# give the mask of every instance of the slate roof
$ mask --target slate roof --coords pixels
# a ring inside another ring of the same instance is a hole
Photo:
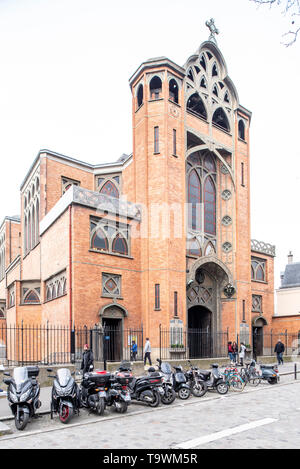
[[[300,287],[300,262],[292,262],[294,263],[287,264],[284,272],[281,279],[281,284],[280,288]]]

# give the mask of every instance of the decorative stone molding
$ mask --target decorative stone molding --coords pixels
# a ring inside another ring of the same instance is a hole
[[[229,215],[225,215],[222,219],[222,223],[224,226],[228,226],[232,224],[232,219]]]
[[[274,245],[253,239],[251,241],[251,251],[265,254],[275,257],[276,255],[276,246]]]
[[[221,196],[222,194],[222,199],[225,200],[229,200],[231,198],[232,194],[230,190],[226,189],[222,192]]]

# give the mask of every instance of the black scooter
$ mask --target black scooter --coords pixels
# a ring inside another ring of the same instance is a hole
[[[142,402],[152,407],[157,407],[161,402],[161,397],[164,393],[162,386],[162,378],[159,372],[155,372],[148,375],[149,376],[133,377],[132,381],[128,384],[128,388],[130,392],[131,399]],[[131,367],[129,363],[122,363],[119,370],[132,372]]]
[[[227,393],[229,389],[228,385],[225,381],[223,376],[219,370],[219,365],[217,364],[212,364],[211,366],[212,370],[211,371],[203,370],[198,370],[198,374],[200,378],[200,379],[204,381],[206,385],[208,390],[217,390],[218,393],[223,395]]]
[[[162,362],[162,360],[158,359],[157,358],[158,364],[158,368],[160,372],[162,375],[162,385],[164,392],[165,393],[161,396],[161,400],[163,404],[168,405],[172,403],[173,403],[176,398],[176,393],[174,389],[173,390],[172,377],[172,370],[170,364],[167,362]],[[149,368],[147,372],[151,372],[151,368]],[[153,367],[152,372],[153,374],[153,370],[155,371]]]
[[[12,378],[9,372],[4,372],[4,375],[11,377],[8,379],[4,379],[4,383],[8,386],[7,397],[10,408],[15,418],[15,425],[18,430],[24,430],[30,419],[36,417],[36,411],[41,405],[41,401],[39,400],[40,388],[37,378],[40,369],[36,366],[27,366],[14,368]]]
[[[175,372],[172,373],[172,383],[175,393],[177,393],[179,398],[183,400],[185,400],[189,398],[191,394],[191,390],[189,385],[187,384],[187,380],[182,368],[182,366],[173,366]]]
[[[190,369],[185,372],[186,378],[187,378],[187,382],[191,389],[192,394],[196,397],[201,397],[205,395],[207,391],[207,386],[205,382],[201,377],[199,373],[199,368],[192,365],[192,363],[188,360],[189,366],[190,364]]]
[[[54,378],[52,390],[50,410],[51,419],[53,419],[53,412],[58,413],[60,421],[65,424],[70,421],[74,413],[79,415],[80,401],[80,396],[79,389],[72,375],[76,373],[71,373],[69,369],[65,368],[57,369],[56,376],[48,375],[48,377]],[[49,368],[47,371],[51,373],[53,370]]]
[[[105,371],[95,370],[84,373],[82,381],[80,387],[80,400],[82,406],[88,408],[92,411],[96,411],[98,415],[103,415],[105,410],[107,397],[107,392],[111,385],[111,373]],[[94,369],[91,365],[90,370]]]

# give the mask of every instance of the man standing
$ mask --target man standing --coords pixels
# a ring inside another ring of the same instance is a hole
[[[148,358],[150,366],[152,366],[151,357],[151,347],[150,343],[149,338],[146,338],[146,341],[144,349],[144,365],[146,365],[146,361]]]
[[[84,350],[82,358],[81,369],[83,374],[89,372],[90,370],[90,366],[93,365],[94,365],[94,357],[92,352],[89,348],[88,344],[85,344],[84,346]]]
[[[283,352],[285,351],[285,347],[283,343],[279,340],[278,341],[275,347],[274,351],[277,355],[278,365],[283,364]]]

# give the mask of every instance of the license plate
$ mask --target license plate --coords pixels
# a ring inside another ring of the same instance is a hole
[[[163,395],[164,393],[164,389],[161,387],[158,388],[159,393]]]
[[[100,397],[105,397],[106,396],[106,392],[104,391],[100,391],[99,394]]]
[[[129,394],[125,394],[127,395],[124,395],[124,400],[126,401],[130,401],[131,399]]]

